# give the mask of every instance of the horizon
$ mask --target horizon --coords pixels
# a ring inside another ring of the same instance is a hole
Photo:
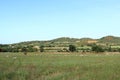
[[[1,33],[0,35],[1,39],[0,40],[0,44],[9,44],[22,42],[27,41],[31,41],[40,40],[38,41],[46,40],[50,40],[62,37],[79,38],[87,37],[89,38],[98,39],[102,37],[110,35],[115,36],[120,36],[120,30],[119,32],[120,26],[120,21],[119,23],[120,17],[120,1],[118,0],[83,0],[85,1],[77,0],[56,0],[58,1],[52,0],[26,0],[22,0],[18,1],[14,0],[3,0],[5,1],[0,1],[0,11],[1,9],[0,18]]]
[[[104,36],[103,36],[99,38],[95,38],[87,37],[83,37],[79,38],[75,37],[59,37],[47,40],[29,40],[17,42],[9,43],[2,43],[3,45],[12,44],[20,43],[25,42],[38,41],[48,41],[57,39],[62,38],[67,38],[80,39],[86,38],[95,39],[93,40],[101,39],[101,38],[110,36],[115,37],[120,37],[120,36],[108,35]]]

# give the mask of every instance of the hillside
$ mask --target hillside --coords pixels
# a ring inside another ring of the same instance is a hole
[[[25,45],[30,46],[28,45],[33,46],[39,46],[43,45],[47,47],[64,47],[62,46],[67,47],[71,44],[78,46],[83,45],[89,44],[87,43],[90,41],[97,41],[95,39],[87,38],[82,38],[80,39],[76,38],[62,37],[61,38],[57,38],[52,40],[44,41],[32,41],[22,42],[14,44],[10,44],[13,45],[27,46]]]
[[[99,43],[110,44],[115,45],[119,45],[120,43],[120,37],[110,36],[107,36],[103,37],[99,39]]]
[[[80,38],[82,39],[77,38],[73,38],[65,37],[57,38],[52,40],[44,41],[32,41],[22,42],[14,44],[10,44],[13,45],[19,45],[24,46],[26,45],[29,46],[27,45],[38,46],[42,45],[47,46],[57,46],[55,47],[64,46],[68,46],[69,44],[73,44],[78,46],[83,45],[95,43],[104,44],[108,44],[119,45],[120,43],[120,37],[110,36],[107,36],[103,37],[99,39],[85,38]]]
[[[40,46],[44,46],[45,51],[68,51],[68,49],[69,45],[73,45],[76,46],[77,50],[81,51],[82,50],[87,50],[87,51],[91,50],[91,44],[96,44],[102,46],[107,49],[111,46],[113,48],[119,48],[120,46],[120,37],[110,36],[106,36],[99,39],[85,38],[78,39],[80,38],[73,38],[65,37],[57,38],[52,40],[44,41],[32,41],[22,42],[14,44],[8,44],[6,45],[0,44],[0,49],[4,52],[20,52],[24,49],[22,48],[26,48],[26,49],[31,52],[35,52],[40,50]],[[117,49],[113,50],[116,51],[116,50]]]

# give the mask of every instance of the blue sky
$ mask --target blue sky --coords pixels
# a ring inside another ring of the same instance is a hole
[[[0,0],[0,31],[0,43],[4,44],[20,42],[24,41],[39,40],[49,40],[60,37],[67,37],[80,38],[85,37],[98,38],[109,35],[120,36],[120,0]]]

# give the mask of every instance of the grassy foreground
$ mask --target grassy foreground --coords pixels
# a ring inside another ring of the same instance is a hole
[[[119,80],[120,78],[120,55],[118,54],[113,55],[97,54],[88,54],[84,55],[72,53],[70,54],[47,54],[49,53],[36,54],[30,53],[26,56],[21,53],[0,53],[0,80]]]

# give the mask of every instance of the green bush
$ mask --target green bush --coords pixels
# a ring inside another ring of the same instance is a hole
[[[104,52],[104,48],[103,50],[102,46],[97,45],[93,45],[92,47],[92,51],[97,52],[97,53],[100,52]]]
[[[76,46],[72,45],[69,45],[69,51],[71,52],[75,52],[76,50]]]

